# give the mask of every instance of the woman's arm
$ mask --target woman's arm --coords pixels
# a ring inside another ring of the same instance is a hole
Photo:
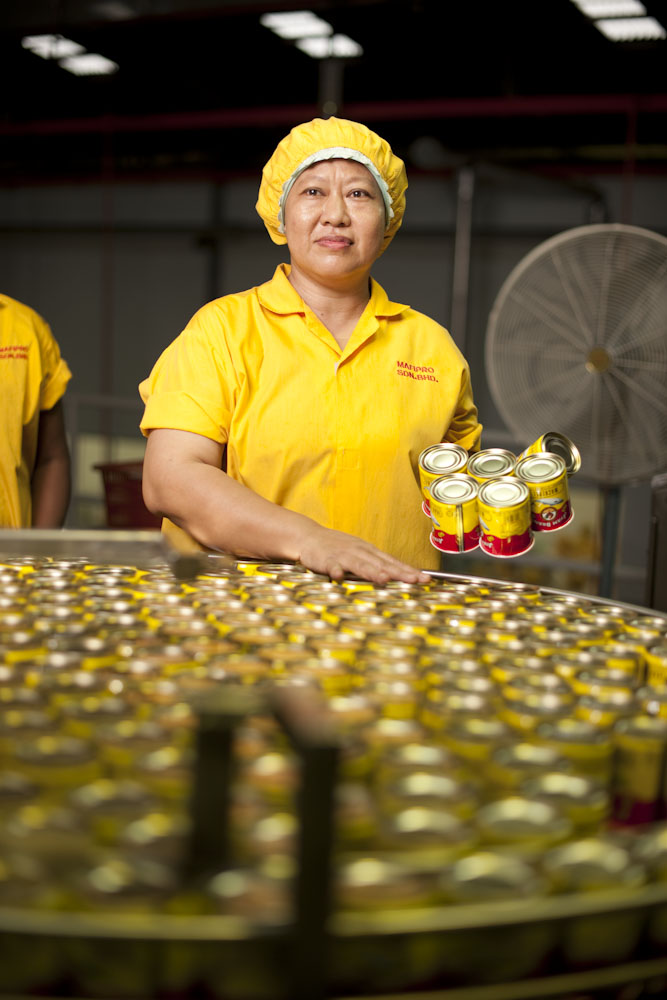
[[[32,528],[54,528],[63,526],[70,498],[70,457],[65,431],[62,404],[59,402],[49,410],[40,411],[36,458],[31,480],[32,510]]]
[[[379,583],[394,579],[409,582],[428,582],[428,576],[390,556],[355,536],[325,528],[309,518],[268,501],[233,479],[221,470],[222,446],[206,437],[186,431],[156,428],[149,433],[144,461],[143,480],[144,500],[149,509],[165,516],[184,529],[206,547],[261,559],[296,561],[314,571],[340,580],[346,572]]]

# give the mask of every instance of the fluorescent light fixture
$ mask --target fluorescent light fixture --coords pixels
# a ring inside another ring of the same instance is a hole
[[[594,21],[595,25],[608,40],[624,42],[658,40],[667,38],[667,33],[662,25],[654,17],[631,17],[627,18],[617,18],[603,19]]]
[[[58,34],[47,34],[43,35],[26,36],[21,40],[22,47],[45,59],[61,59],[86,52],[84,47],[73,41]]]
[[[330,35],[334,32],[332,26],[327,22],[316,16],[313,12],[305,10],[301,11],[278,13],[268,13],[261,16],[260,23],[284,39],[292,40]]]
[[[86,53],[68,58],[59,61],[58,65],[62,68],[78,76],[109,75],[117,72],[119,68],[118,64],[99,54],[86,52]]]
[[[313,58],[323,59],[328,58],[351,58],[363,55],[363,47],[348,36],[337,34],[330,37],[317,37],[300,39],[295,43],[297,48]]]
[[[137,16],[136,10],[130,5],[119,0],[99,0],[91,6],[97,14],[109,20],[116,21],[129,19]]]
[[[572,0],[584,15],[592,19],[619,17],[634,17],[646,15],[647,11],[643,4],[637,0]]]

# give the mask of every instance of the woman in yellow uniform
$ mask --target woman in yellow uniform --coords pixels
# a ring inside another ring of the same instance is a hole
[[[163,353],[139,389],[146,406],[140,429],[148,437],[144,465],[144,497],[149,509],[164,515],[166,532],[183,531],[203,547],[256,558],[295,561],[338,579],[347,572],[374,581],[425,581],[424,569],[438,567],[438,554],[429,544],[430,524],[422,512],[417,462],[423,448],[445,439],[476,451],[481,435],[466,362],[445,328],[407,306],[392,301],[369,274],[403,220],[407,182],[404,165],[383,139],[359,123],[329,117],[297,126],[283,139],[264,168],[256,207],[274,243],[288,244],[290,265],[281,264],[270,281],[241,293],[223,296],[201,307],[178,338]]]

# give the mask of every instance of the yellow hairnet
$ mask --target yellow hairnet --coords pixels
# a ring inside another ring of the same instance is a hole
[[[406,173],[403,161],[393,154],[389,144],[378,135],[360,123],[332,117],[327,119],[316,119],[295,127],[278,145],[263,170],[256,208],[275,244],[285,244],[282,209],[292,184],[300,172],[319,160],[331,158],[350,158],[362,163],[369,169],[377,182],[385,202],[386,226],[382,250],[386,248],[401,224],[405,208]]]

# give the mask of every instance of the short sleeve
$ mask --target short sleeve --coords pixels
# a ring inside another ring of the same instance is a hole
[[[460,445],[470,452],[478,451],[483,427],[478,420],[478,412],[473,400],[472,388],[468,366],[466,362],[462,371],[460,389],[456,410],[446,436],[446,440]]]
[[[210,303],[196,314],[183,332],[162,353],[148,377],[139,386],[139,392],[146,407],[139,427],[144,435],[157,428],[184,430],[199,434],[222,444],[226,443],[236,392],[236,376],[224,332],[224,314],[214,303]]]
[[[62,398],[72,374],[67,364],[61,356],[59,345],[54,337],[48,324],[38,314],[33,312],[34,327],[40,351],[42,373],[39,396],[39,410],[49,410]]]

